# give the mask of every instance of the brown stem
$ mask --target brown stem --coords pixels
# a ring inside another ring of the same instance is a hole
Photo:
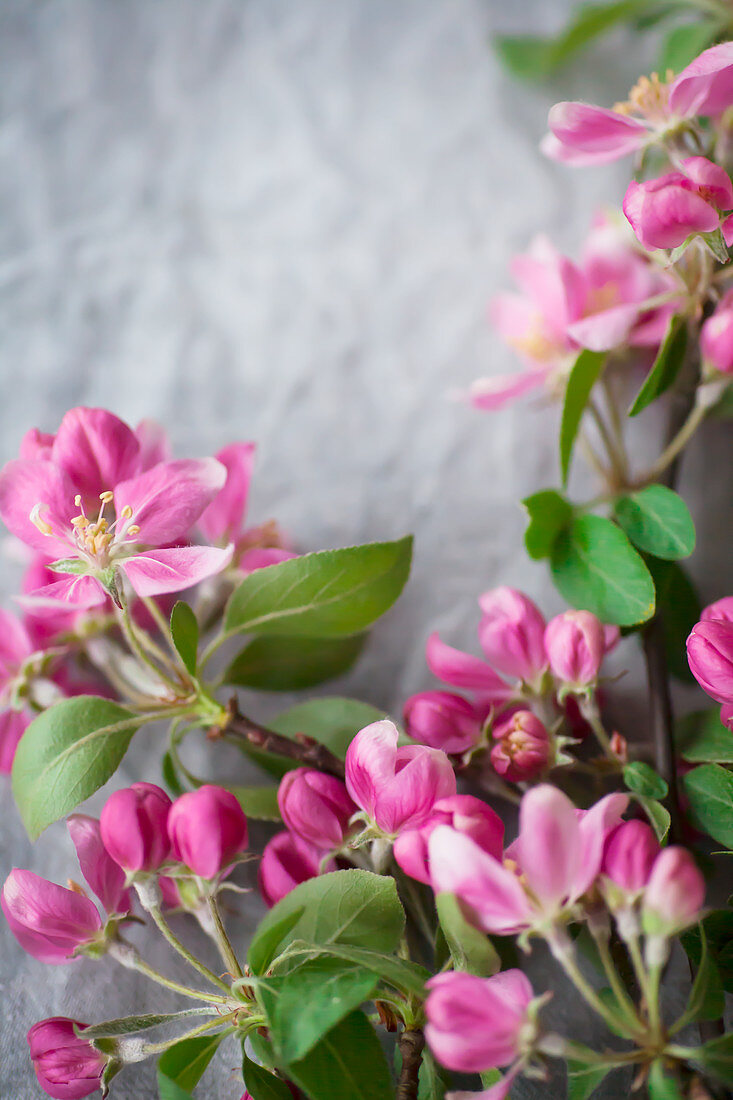
[[[417,1100],[419,1084],[418,1078],[425,1041],[423,1032],[417,1029],[405,1030],[401,1033],[398,1041],[402,1062],[396,1095],[396,1100]]]
[[[313,738],[300,733],[292,740],[260,725],[239,712],[236,697],[232,697],[227,707],[228,717],[225,723],[210,730],[207,737],[211,740],[222,738],[232,742],[243,742],[257,751],[271,753],[294,761],[303,766],[308,766],[344,779],[344,764],[336,755]]]

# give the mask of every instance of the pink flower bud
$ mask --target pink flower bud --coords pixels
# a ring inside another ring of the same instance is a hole
[[[696,624],[687,640],[687,653],[690,669],[700,685],[712,698],[721,703],[733,703],[733,622],[722,620],[705,620]]]
[[[86,895],[54,884],[27,870],[13,869],[4,884],[0,903],[11,931],[23,949],[42,962],[60,964],[71,960],[76,949],[98,938],[102,928],[102,922],[96,907]]]
[[[232,793],[220,787],[207,784],[178,798],[172,806],[168,819],[168,829],[174,856],[202,878],[212,879],[231,864],[236,855],[246,848],[248,839],[246,818],[239,802]]]
[[[488,661],[498,672],[515,679],[532,680],[548,666],[544,645],[545,620],[536,605],[527,597],[515,589],[503,586],[484,593],[478,600],[483,616],[479,628],[479,640]]]
[[[512,782],[517,782],[534,778],[548,766],[550,749],[548,731],[541,721],[530,711],[520,709],[494,728],[493,733],[496,743],[491,751],[491,762],[498,774]]]
[[[394,855],[401,869],[420,882],[430,884],[428,843],[431,833],[440,825],[447,825],[469,837],[483,850],[498,860],[502,859],[504,828],[502,820],[486,803],[472,796],[459,794],[436,801],[429,821],[419,829],[404,831],[394,843]]]
[[[167,794],[157,785],[138,781],[130,787],[116,792],[110,796],[102,810],[100,817],[100,827],[103,843],[110,855],[121,867],[130,872],[145,872],[157,870],[170,854],[170,843],[167,830],[167,821],[172,803]]]
[[[273,906],[299,884],[320,874],[320,863],[323,852],[303,839],[287,831],[278,832],[265,846],[258,870],[258,884],[263,898],[268,906]],[[336,865],[331,862],[324,866],[324,871],[334,870]]]
[[[341,846],[349,826],[349,819],[356,811],[356,807],[350,798],[343,783],[337,778],[310,768],[299,768],[287,773],[281,781],[278,793],[278,802],[283,821],[290,831],[308,841],[319,849],[330,850]]]
[[[131,907],[130,891],[125,888],[125,874],[117,862],[112,859],[102,841],[100,823],[96,819],[80,814],[74,814],[67,819],[67,827],[76,851],[84,878],[101,902],[108,913],[128,913]]]
[[[549,623],[544,636],[544,642],[552,671],[556,677],[565,683],[577,687],[586,687],[595,683],[605,651],[605,638],[602,624],[592,613],[582,610],[572,610],[554,617]]]
[[[398,731],[393,722],[383,720],[371,724],[359,732],[349,746],[345,759],[347,789],[353,800],[385,834],[393,836],[406,828],[418,828],[427,821],[437,800],[456,794],[456,778],[450,761],[443,751],[419,745],[397,747]]]
[[[478,1073],[511,1063],[521,1051],[521,1034],[527,1022],[527,1010],[533,997],[533,990],[526,976],[517,968],[483,979],[466,973],[456,972],[437,975],[426,983],[430,992],[424,1006],[428,1022],[425,1031],[427,1042],[440,1063],[450,1069],[467,1073]]]
[[[671,846],[661,851],[654,863],[643,897],[643,907],[646,925],[650,915],[656,923],[660,923],[670,929],[680,929],[697,921],[704,904],[705,896],[705,881],[691,854],[683,847]]]
[[[620,824],[611,833],[605,843],[601,872],[628,893],[636,893],[646,886],[654,863],[661,849],[656,837],[650,826],[642,821],[632,820]]]
[[[718,620],[733,622],[733,596],[728,596],[720,599],[704,608],[700,616],[701,621]]]
[[[33,1025],[27,1033],[30,1054],[39,1083],[45,1092],[56,1100],[80,1100],[97,1092],[107,1058],[90,1044],[75,1034],[74,1027],[89,1026],[64,1017],[55,1017],[40,1021]]]
[[[452,754],[460,754],[474,746],[480,738],[481,724],[476,710],[470,702],[457,694],[440,690],[435,690],[415,694],[408,699],[404,708],[404,719],[406,731],[413,740]]]
[[[639,182],[633,181],[628,187],[623,205],[624,212],[641,244],[647,249],[674,248],[681,244],[692,234],[712,232],[720,227],[720,213],[733,208],[733,186],[725,170],[702,157],[690,157],[683,161],[684,172],[670,172],[656,179]]]
[[[700,336],[700,344],[702,356],[704,361],[711,364],[716,370],[728,374],[733,373],[733,292],[729,291],[722,299],[712,315],[702,324]]]

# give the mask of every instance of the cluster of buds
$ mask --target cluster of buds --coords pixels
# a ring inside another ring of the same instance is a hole
[[[469,696],[443,690],[426,691],[410,697],[404,708],[405,729],[413,739],[467,760],[485,753],[497,775],[513,782],[537,780],[558,764],[568,762],[563,749],[573,738],[562,736],[562,728],[568,717],[567,709],[575,701],[588,716],[597,716],[596,696],[602,660],[618,639],[618,631],[604,626],[590,611],[567,611],[546,622],[540,610],[526,595],[505,586],[485,592],[478,600],[482,614],[478,634],[485,661],[444,644],[436,633],[429,638],[426,649],[427,665],[434,674],[450,686],[470,692]]]
[[[733,597],[725,597],[706,607],[702,612],[701,621],[695,625],[687,641],[687,652],[690,669],[700,685],[712,698],[721,704],[721,721],[733,730]]]

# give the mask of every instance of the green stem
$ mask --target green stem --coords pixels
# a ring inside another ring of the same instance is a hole
[[[696,403],[681,428],[664,450],[657,460],[644,475],[643,484],[656,482],[675,460],[690,440],[706,416],[708,409],[704,403]]]
[[[151,966],[142,958],[134,947],[125,941],[120,941],[109,946],[109,954],[119,963],[129,969],[133,969],[143,974],[160,985],[184,996],[209,1003],[213,1005],[224,1005],[228,1003],[228,998],[205,991],[195,990],[167,977]]]
[[[647,1008],[650,1027],[654,1037],[657,1041],[661,1041],[663,1034],[663,1022],[661,1016],[660,993],[660,986],[663,967],[659,965],[650,966],[647,994],[648,1003]]]
[[[553,956],[563,969],[585,1001],[606,1023],[610,1030],[614,1032],[621,1031],[622,1035],[628,1033],[628,1023],[623,1017],[614,1012],[605,1005],[596,992],[582,974],[576,962],[572,943],[564,933],[553,930],[545,936]]]
[[[630,1025],[642,1035],[645,1031],[644,1026],[638,1014],[635,1006],[624,986],[613,960],[609,947],[608,938],[601,933],[597,933],[591,928],[592,934],[597,946],[603,967],[611,988],[621,1009],[628,1019]]]
[[[215,1020],[211,1020],[196,1028],[170,1039],[155,1043],[145,1044],[143,1049],[147,1056],[162,1053],[172,1046],[189,1039],[197,1037],[234,1019],[236,1013],[233,1011]],[[229,1034],[236,1030],[233,1026],[224,1029],[224,1034]]]
[[[229,996],[231,990],[222,979],[197,959],[181,942],[175,935],[168,925],[159,907],[154,906],[147,909],[156,925],[170,945],[179,954],[195,969],[205,978]]]
[[[605,755],[615,760],[617,759],[611,747],[611,740],[601,720],[597,704],[594,698],[579,699],[581,715],[590,726],[599,744]]]
[[[215,936],[223,961],[228,967],[233,978],[237,979],[243,977],[243,972],[227,934],[220,913],[215,896],[209,896],[208,905],[215,929]]]
[[[168,684],[178,695],[182,686],[159,667],[157,663],[149,656],[140,640],[135,626],[130,615],[127,599],[123,599],[123,606],[119,618],[125,638],[133,651],[143,664],[154,672],[156,677]]]
[[[598,430],[599,435],[603,443],[607,453],[614,478],[615,485],[624,486],[626,479],[626,474],[622,457],[618,453],[615,441],[604,420],[598,407],[594,402],[590,400],[588,408]]]

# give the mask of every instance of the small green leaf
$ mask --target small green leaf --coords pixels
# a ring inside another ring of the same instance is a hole
[[[217,1050],[224,1036],[224,1031],[209,1035],[197,1036],[182,1040],[167,1049],[158,1061],[158,1071],[182,1088],[190,1091],[197,1085]]]
[[[656,609],[660,618],[667,666],[671,674],[682,681],[694,682],[687,660],[685,642],[692,628],[700,619],[701,607],[698,595],[685,569],[678,562],[664,561],[654,558],[648,558],[646,563],[654,581],[656,593]]]
[[[89,572],[89,566],[86,562],[78,558],[71,558],[69,559],[60,559],[50,563],[47,567],[52,571],[64,574],[83,575]]]
[[[29,725],[16,751],[12,773],[13,793],[26,829],[31,839],[35,840],[48,825],[69,813],[104,784],[119,766],[134,733],[148,719],[134,714],[110,700],[94,696],[76,696],[61,701],[42,713]]]
[[[574,511],[565,497],[553,490],[544,490],[525,498],[522,502],[528,513],[529,521],[524,538],[528,554],[534,560],[540,560],[550,556],[553,545],[560,531],[569,524]]]
[[[441,927],[448,945],[455,969],[482,977],[488,977],[498,972],[501,966],[499,956],[489,939],[465,920],[456,896],[448,893],[439,893],[436,897],[436,906]]]
[[[565,393],[560,432],[560,466],[563,485],[567,483],[571,457],[583,414],[587,405],[592,389],[604,368],[607,356],[605,352],[594,352],[586,349],[580,352],[570,372]]]
[[[158,1071],[158,1092],[159,1100],[193,1100],[191,1093],[185,1090],[164,1074]]]
[[[99,1037],[104,1037],[126,1035],[153,1028],[188,1017],[206,1015],[213,1015],[210,1007],[195,1007],[172,1013],[132,1015],[113,1019],[85,1027],[75,1028],[76,1032],[86,1040],[90,1041]]]
[[[633,797],[641,805],[645,812],[660,844],[664,844],[668,835],[671,823],[671,818],[669,812],[661,803],[654,799],[638,794]]]
[[[669,322],[665,336],[651,369],[629,410],[629,416],[634,417],[669,389],[675,380],[684,360],[687,344],[687,319],[680,316],[673,316]]]
[[[170,752],[166,752],[163,757],[161,763],[161,770],[163,781],[171,794],[178,797],[187,791],[180,780],[174,760]]]
[[[658,1060],[652,1063],[647,1084],[650,1100],[684,1100],[682,1095],[676,1077],[668,1073],[662,1060]]]
[[[699,953],[694,961],[697,970],[688,1002],[682,1018],[683,1024],[678,1023],[678,1027],[699,1020],[713,1020],[723,1015],[725,1008],[725,996],[719,970],[708,946],[703,924],[699,924],[697,930],[698,935],[696,947],[699,946]],[[682,936],[682,941],[686,951],[691,940]]]
[[[688,800],[690,818],[694,824],[729,849],[733,849],[733,774],[718,764],[706,764],[696,768],[683,777],[684,790]]]
[[[273,821],[280,821],[281,817],[278,804],[277,793],[277,787],[230,787],[229,789],[239,801],[246,816],[256,820]]]
[[[425,998],[425,984],[431,973],[418,964],[365,948],[336,943],[323,946],[314,946],[301,941],[295,941],[289,946],[287,954],[272,967],[273,973],[288,972],[300,965],[301,960],[327,956],[347,961],[369,970],[397,989],[421,999]]]
[[[633,625],[651,618],[655,609],[654,585],[648,569],[623,532],[608,519],[590,514],[577,516],[568,527],[559,534],[552,551],[551,570],[556,587],[571,605],[594,612],[603,622],[621,625]]]
[[[705,1072],[710,1074],[727,1085],[733,1086],[733,1032],[710,1041],[696,1051],[696,1056],[691,1059],[693,1063],[701,1066]]]
[[[683,759],[690,763],[702,763],[715,762],[723,764],[733,764],[733,735],[721,721],[719,707],[708,710],[695,712],[687,715],[676,724],[676,739],[679,752]]]
[[[446,1085],[438,1065],[427,1047],[423,1052],[419,1071],[418,1086],[418,1100],[444,1100]]]
[[[252,573],[243,580],[230,599],[225,612],[224,627],[226,634],[243,632],[259,634],[304,635],[315,637],[338,637],[362,632],[390,608],[402,591],[409,574],[412,550],[412,537],[407,537],[395,542],[375,543],[355,547],[317,552],[301,556]]]
[[[722,264],[727,264],[729,260],[728,246],[727,246],[721,229],[718,228],[710,232],[704,233],[700,233],[699,236],[705,243],[716,260]]]
[[[668,786],[664,779],[649,765],[641,761],[634,761],[624,766],[623,773],[624,781],[628,789],[636,794],[658,800],[665,798],[668,793]]]
[[[302,1059],[286,1066],[287,1075],[313,1100],[377,1100],[393,1100],[394,1094],[388,1066],[377,1036],[362,1012],[353,1012],[333,1029]]]
[[[701,928],[704,929],[708,950],[716,965],[725,992],[733,993],[733,908],[713,910],[704,919],[701,924],[684,932],[681,937],[682,943],[689,957],[695,966],[699,966],[702,958],[702,949]]]
[[[272,1074],[247,1057],[246,1053],[243,1053],[243,1075],[246,1088],[253,1100],[292,1100],[292,1094],[285,1082]]]
[[[312,687],[343,674],[351,668],[362,650],[366,637],[365,633],[339,638],[321,638],[274,636],[263,636],[252,639],[232,661],[224,674],[224,682],[237,686],[266,691],[296,691]]]
[[[195,676],[197,664],[197,653],[199,637],[199,626],[195,615],[191,607],[183,601],[179,600],[173,607],[170,621],[171,633],[175,647],[186,669],[191,676]]]
[[[585,1063],[568,1060],[568,1100],[589,1100],[599,1084],[603,1081],[610,1071],[611,1066],[589,1066]]]
[[[665,36],[659,60],[659,73],[665,73],[670,69],[676,75],[709,46],[713,44],[725,25],[717,21],[706,20],[701,22],[688,23],[675,27]]]
[[[630,495],[619,497],[615,507],[615,518],[633,544],[639,549],[664,560],[675,560],[689,556],[695,548],[695,527],[686,504],[678,494],[663,485],[655,484]]]

